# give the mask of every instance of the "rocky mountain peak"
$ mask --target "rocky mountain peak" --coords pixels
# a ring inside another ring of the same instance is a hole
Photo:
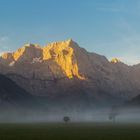
[[[41,52],[42,54],[42,49],[39,45],[35,44],[25,44],[24,46],[13,53],[14,60],[17,61],[31,61],[32,59],[37,57],[37,58],[42,56]]]
[[[80,79],[84,79],[84,77],[83,77],[79,74],[79,70],[77,62],[77,59],[75,54],[75,50],[74,48],[76,43],[72,40],[71,39],[69,40],[59,42],[55,42],[50,44],[47,46],[43,48],[43,60],[47,61],[48,60],[52,60],[61,68],[68,78],[73,78],[73,76],[75,76],[79,78]]]
[[[27,48],[40,48],[40,45],[36,44],[29,43],[27,44],[26,44],[22,47]]]
[[[33,72],[36,71],[36,70],[31,68],[33,67],[28,65],[30,65],[34,64],[34,66],[38,68],[39,74],[39,75],[43,75],[42,77],[46,76],[48,77],[53,75],[53,77],[62,77],[66,76],[67,78],[71,78],[76,77],[80,79],[85,79],[79,72],[80,69],[78,64],[79,60],[77,59],[79,59],[78,55],[82,55],[81,56],[83,55],[80,50],[81,49],[78,45],[78,44],[73,41],[74,40],[70,39],[69,40],[58,42],[51,43],[44,47],[40,47],[39,45],[35,44],[26,44],[22,47],[20,48],[16,51],[12,53],[6,54],[4,54],[2,58],[2,62],[5,63],[5,61],[3,61],[3,59],[7,61],[6,65],[13,67],[11,68],[15,67],[14,69],[18,71],[19,67],[23,72],[22,66],[24,62],[24,66],[25,65],[27,64],[28,66],[29,67],[25,66],[26,70],[29,69],[31,76]],[[16,69],[16,64],[18,64],[18,66]],[[77,51],[75,47],[79,48],[78,49]],[[30,68],[33,71],[31,72]],[[42,65],[41,67],[38,65]],[[24,72],[26,76],[26,72]],[[77,56],[76,53],[78,54]]]
[[[76,44],[76,42],[75,42],[71,39],[67,39],[69,40],[55,42],[51,43],[50,43],[46,46],[45,47],[49,48],[62,49],[69,47],[73,47],[75,43]]]
[[[1,57],[1,58],[6,59],[14,60],[13,59],[12,53],[8,52],[9,53],[4,53]]]
[[[116,58],[112,58],[110,62],[114,64],[122,62],[119,60],[121,59]]]
[[[34,44],[25,44],[23,47],[12,53],[6,53],[1,56],[0,61],[0,72],[7,75],[11,78],[18,84],[33,94],[38,95],[56,96],[60,93],[69,93],[78,95],[80,93],[84,93],[84,98],[86,94],[90,97],[99,98],[106,96],[107,97],[116,99],[117,97],[122,98],[128,98],[133,97],[138,94],[140,90],[139,73],[139,68],[135,67],[128,66],[124,64],[118,59],[114,58],[109,62],[106,57],[95,53],[91,53],[82,48],[75,42],[71,38],[69,40],[51,43],[46,46],[42,47],[38,45]]]

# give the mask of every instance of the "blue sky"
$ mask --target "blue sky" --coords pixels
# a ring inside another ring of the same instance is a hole
[[[64,40],[71,38],[77,42],[78,42],[81,47],[83,47],[89,51],[95,52],[104,55],[108,58],[117,57],[126,63],[131,64],[135,64],[140,62],[140,0],[0,0],[0,52],[11,51],[15,50],[23,45],[23,44],[31,42],[32,43],[37,43],[43,46],[50,42]]]

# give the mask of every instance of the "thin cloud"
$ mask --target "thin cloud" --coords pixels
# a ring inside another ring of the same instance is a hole
[[[3,37],[0,37],[0,42],[4,42],[9,40],[9,37],[5,36],[1,36]]]
[[[116,13],[121,12],[125,12],[126,9],[125,9],[123,1],[122,1],[118,3],[114,2],[108,3],[99,3],[97,7],[96,8],[97,11],[106,12]]]
[[[119,22],[116,26],[117,27],[119,31],[118,36],[118,38],[115,38],[115,40],[108,42],[103,42],[96,45],[103,49],[102,50],[101,54],[103,54],[109,58],[109,59],[115,57],[119,58],[121,61],[129,65],[132,65],[140,63],[140,34],[136,28],[126,20],[124,19],[126,18],[121,18]]]
[[[140,57],[137,57],[133,55],[128,55],[126,56],[121,56],[119,57],[121,61],[129,65],[133,65],[138,64],[140,63]]]
[[[7,36],[0,36],[0,52],[4,52],[8,50],[9,50],[11,44],[10,43],[10,38]]]
[[[114,8],[116,7],[112,8],[114,7],[100,7],[95,9],[99,10],[97,11],[108,12],[121,12],[123,11],[119,8]]]

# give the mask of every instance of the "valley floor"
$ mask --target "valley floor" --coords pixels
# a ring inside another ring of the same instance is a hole
[[[48,123],[42,124],[44,123],[37,124],[0,124],[0,140],[133,140],[131,139],[136,140],[140,139],[140,124],[113,124],[105,123],[107,124],[95,123],[71,123],[67,124],[61,123]]]

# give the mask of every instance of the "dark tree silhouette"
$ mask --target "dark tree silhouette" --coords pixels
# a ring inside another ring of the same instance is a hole
[[[70,122],[70,117],[66,116],[64,116],[63,119],[64,122],[66,123]]]

